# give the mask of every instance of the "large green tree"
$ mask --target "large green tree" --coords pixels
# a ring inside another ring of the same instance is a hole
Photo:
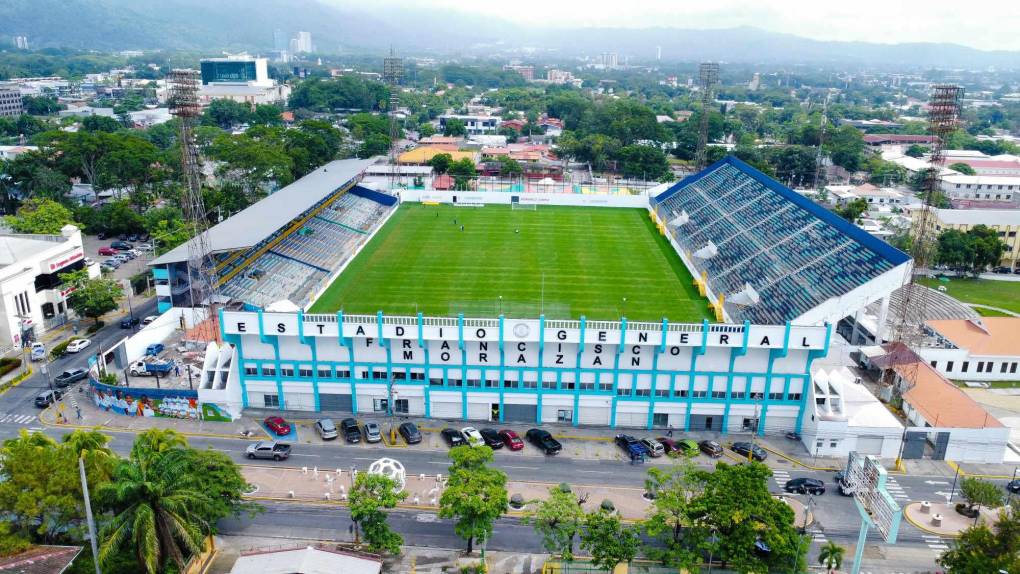
[[[967,503],[969,510],[973,511],[976,507],[981,506],[987,508],[994,508],[1002,505],[1003,496],[1001,488],[992,482],[972,477],[965,477],[961,483],[960,493]]]
[[[203,114],[202,122],[207,125],[214,125],[223,129],[229,129],[236,125],[252,122],[253,117],[252,108],[247,104],[242,103],[227,99],[214,99],[206,108]]]
[[[459,137],[463,137],[467,135],[466,125],[465,125],[464,121],[457,118],[449,118],[444,122],[443,129],[444,136]]]
[[[448,169],[448,173],[454,177],[454,186],[456,190],[466,190],[470,189],[473,180],[477,174],[476,167],[473,161],[469,158],[462,158],[451,163]]]
[[[24,202],[15,216],[6,216],[5,221],[16,233],[58,235],[64,226],[70,224],[77,225],[72,219],[72,212],[61,204],[44,198],[43,200],[31,200]]]
[[[864,156],[864,142],[862,133],[852,126],[846,125],[829,131],[823,146],[829,155],[833,163],[853,172],[859,170],[863,164]]]
[[[753,462],[737,465],[718,463],[714,472],[704,472],[704,491],[692,500],[689,514],[693,529],[700,533],[699,537],[709,544],[702,544],[727,567],[740,572],[801,571],[806,567],[805,554],[809,545],[794,526],[794,512],[788,505],[772,496],[768,489],[767,481],[771,474],[769,468],[760,463]]]
[[[1014,499],[1011,505],[1001,510],[994,529],[983,523],[968,528],[953,543],[951,548],[943,553],[937,562],[952,574],[992,574],[1002,572],[1020,572],[1020,499]]]
[[[534,510],[530,511],[525,519],[526,523],[530,523],[542,539],[545,549],[551,553],[558,554],[564,559],[569,561],[573,559],[574,544],[575,539],[580,532],[584,514],[580,502],[567,485],[550,487],[548,497],[536,503]]]
[[[645,532],[655,543],[646,548],[646,552],[669,566],[691,569],[701,562],[699,532],[686,530],[692,523],[692,501],[703,493],[707,476],[699,472],[688,458],[677,458],[666,468],[650,467],[645,483],[645,490],[656,494],[644,523]]]
[[[455,532],[467,541],[467,552],[471,553],[475,539],[487,540],[491,537],[495,521],[509,509],[509,503],[506,486],[507,480],[505,473],[490,466],[493,456],[491,449],[485,446],[481,447],[460,446],[451,449],[449,455],[452,461],[449,471],[448,483],[440,498],[440,517],[456,519]]]
[[[581,537],[581,548],[587,551],[592,557],[592,564],[598,568],[612,572],[619,563],[629,563],[635,558],[640,547],[641,541],[636,527],[625,525],[617,514],[600,509],[585,515]]]
[[[358,474],[349,494],[349,506],[352,520],[364,541],[373,552],[385,551],[397,555],[403,542],[401,535],[392,530],[387,523],[388,516],[386,510],[393,508],[406,497],[407,493],[399,488],[399,483],[386,476],[364,472]]]
[[[672,178],[666,155],[659,148],[646,145],[634,145],[623,146],[618,152],[619,164],[618,169],[625,177],[650,181],[666,181]]]
[[[79,315],[91,318],[98,324],[99,317],[119,307],[117,302],[123,295],[123,288],[116,280],[104,278],[89,278],[87,269],[60,274],[59,278],[66,284],[74,289],[67,297],[67,305]]]
[[[108,447],[108,437],[93,431],[75,431],[66,435],[60,443],[41,433],[31,433],[22,429],[16,438],[7,439],[0,450],[0,511],[4,516],[4,522],[10,525],[9,535],[25,541],[52,543],[62,540],[80,541],[83,537],[85,516],[77,460],[84,457],[87,478],[92,488],[103,485],[110,477],[115,457]]]

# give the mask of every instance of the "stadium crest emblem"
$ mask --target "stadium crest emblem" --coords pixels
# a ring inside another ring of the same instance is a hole
[[[514,326],[513,331],[514,335],[520,338],[524,338],[530,333],[530,329],[528,325],[524,323],[519,323]]]

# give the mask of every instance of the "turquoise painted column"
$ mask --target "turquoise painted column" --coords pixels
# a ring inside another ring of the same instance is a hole
[[[668,319],[662,318],[662,333],[660,345],[653,355],[653,362],[651,375],[650,402],[647,420],[647,428],[652,429],[654,425],[654,414],[657,396],[657,386],[658,362],[661,355],[666,349],[666,337],[668,326]]]
[[[315,411],[320,411],[319,382],[319,370],[318,366],[316,342],[315,337],[309,338],[305,336],[304,329],[304,313],[301,309],[298,313],[298,326],[299,342],[308,346],[310,350],[312,363],[312,380],[314,408]]]
[[[614,357],[613,378],[613,394],[611,402],[611,412],[610,425],[612,429],[616,427],[617,408],[619,393],[618,394],[619,377],[619,360],[624,344],[627,321],[625,317],[621,317],[621,326],[620,337]],[[631,393],[633,393],[634,382],[632,378]]]
[[[461,355],[461,363],[460,367],[461,375],[462,413],[461,419],[468,419],[468,403],[467,398],[468,390],[467,369],[466,365],[467,361],[466,352],[466,347],[463,335],[463,313],[458,313],[458,345]]]
[[[745,320],[743,327],[744,327],[744,334],[742,344],[740,348],[731,348],[731,352],[729,362],[729,368],[727,376],[727,383],[723,421],[722,433],[728,433],[729,417],[732,404],[732,388],[734,376],[735,363],[737,358],[746,355],[749,340],[750,322]],[[749,389],[750,381],[745,381],[745,389]]]
[[[355,382],[356,378],[355,351],[354,352],[353,337],[345,339],[343,335],[344,317],[343,311],[337,312],[338,324],[338,337],[339,345],[346,348],[348,355],[348,361],[349,375],[348,380],[351,393],[352,405],[352,413],[357,415],[358,411],[357,391]]]
[[[424,355],[424,386],[423,390],[424,408],[424,414],[425,418],[430,418],[431,408],[430,402],[431,382],[431,372],[429,358],[429,349],[423,338],[423,313],[417,312],[418,342],[419,348],[423,349]]]
[[[774,349],[770,350],[769,359],[766,374],[766,379],[762,410],[759,417],[757,432],[758,436],[764,436],[768,409],[770,402],[769,396],[771,391],[771,386],[773,378],[773,371],[775,359],[786,357],[789,351],[789,343],[791,328],[791,324],[788,320],[785,325],[783,346],[782,349]],[[789,380],[787,376],[786,382],[787,386]]]
[[[685,431],[690,431],[690,427],[692,414],[695,383],[695,378],[697,358],[705,354],[707,347],[707,342],[709,330],[709,324],[707,319],[703,319],[702,328],[702,338],[700,346],[692,348],[690,368],[688,376],[688,393],[687,410],[685,420]]]
[[[282,371],[278,340],[274,335],[271,340],[265,333],[263,311],[259,308],[258,312],[259,335],[260,341],[266,344],[270,344],[274,350],[274,376],[277,389],[279,405],[280,410],[286,410],[286,401],[282,385]]]
[[[580,318],[580,325],[579,342],[577,351],[574,377],[575,383],[573,409],[572,426],[579,426],[579,401],[581,385],[581,362],[585,339],[586,317],[582,315]],[[596,385],[599,383],[596,381]]]
[[[536,424],[542,424],[542,419],[544,388],[543,364],[544,350],[544,328],[545,318],[544,314],[540,314],[539,321],[540,321],[539,338],[538,365],[536,373],[538,394],[537,395]]]
[[[379,344],[384,348],[386,356],[386,373],[387,395],[387,415],[392,417],[393,411],[393,395],[392,362],[391,347],[388,339],[385,338],[383,329],[384,319],[383,313],[380,309],[376,314],[377,322],[377,336]]]
[[[499,368],[499,422],[503,423],[505,418],[504,414],[505,384],[505,364],[504,341],[503,331],[505,319],[503,314],[500,314],[498,318],[499,322],[498,347],[500,359]]]

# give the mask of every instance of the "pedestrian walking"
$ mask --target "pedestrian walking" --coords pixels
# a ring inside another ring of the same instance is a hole
[[[463,232],[464,230],[464,225],[461,225],[460,227],[460,231]]]
[[[82,421],[82,414],[80,406],[75,405],[76,413],[76,414],[78,421]]]
[[[673,436],[673,429],[670,425],[667,431],[666,436],[672,438]]]
[[[178,377],[180,377],[180,369],[179,364],[177,365],[175,365],[175,375]]]

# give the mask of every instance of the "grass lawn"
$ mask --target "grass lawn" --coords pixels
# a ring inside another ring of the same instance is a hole
[[[917,282],[932,288],[945,285],[947,294],[963,302],[981,304],[1001,308],[1020,313],[1020,282],[1000,281],[981,279],[952,277],[948,282],[918,277]]]
[[[973,307],[974,311],[978,313],[981,317],[1007,317],[1012,316],[1000,311],[981,307]]]
[[[576,319],[584,314],[588,319],[653,321],[696,322],[711,317],[707,300],[699,295],[685,266],[642,209],[540,206],[535,210],[513,210],[508,206],[463,207],[403,204],[345,271],[311,307],[310,312],[383,313],[406,316],[418,312],[435,316],[494,317],[501,312],[510,317],[535,317],[544,312],[547,319]]]

